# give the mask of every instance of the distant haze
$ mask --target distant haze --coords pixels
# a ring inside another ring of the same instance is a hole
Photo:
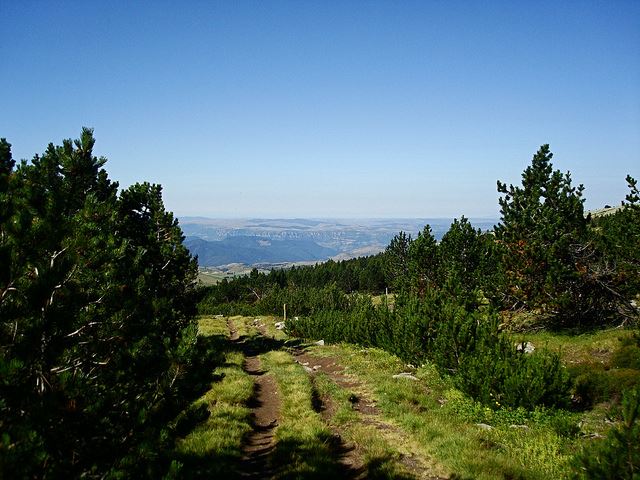
[[[433,219],[214,219],[198,217],[181,217],[180,224],[186,237],[185,243],[192,253],[198,255],[200,267],[238,264],[259,266],[265,268],[300,262],[316,262],[331,259],[339,260],[375,254],[384,250],[394,235],[403,231],[415,237],[427,224],[431,226],[434,236],[439,240],[449,228],[452,219],[437,218]],[[475,228],[490,230],[497,221],[489,219],[470,219]]]

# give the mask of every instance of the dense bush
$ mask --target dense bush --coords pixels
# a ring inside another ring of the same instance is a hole
[[[325,310],[333,311],[346,309],[351,302],[350,296],[341,291],[334,283],[321,288],[310,287],[306,288],[300,288],[272,286],[250,301],[233,300],[227,301],[219,297],[220,290],[214,290],[200,301],[198,307],[199,313],[204,314],[249,315],[283,315],[283,305],[287,304],[287,315],[292,316],[307,315]]]
[[[627,176],[629,191],[621,207],[614,214],[602,216],[594,219],[593,223],[597,234],[595,240],[600,248],[605,252],[608,263],[608,267],[614,279],[614,283],[617,289],[628,297],[636,296],[640,291],[640,194],[638,190],[637,181],[632,176]]]
[[[0,385],[0,474],[8,478],[141,477],[161,475],[169,466],[172,443],[171,420],[181,411],[198,388],[189,374],[195,364],[204,360],[194,347],[196,341],[195,308],[193,290],[197,266],[182,243],[182,233],[171,213],[164,211],[160,186],[139,183],[118,194],[118,185],[110,181],[102,167],[105,161],[92,155],[94,141],[91,130],[84,130],[79,141],[49,146],[45,153],[15,167],[7,142],[0,141]]]
[[[622,368],[627,368],[640,370],[640,333],[636,332],[633,336],[621,339],[621,344],[612,355],[612,366]]]
[[[576,401],[582,408],[589,407],[595,404],[612,399],[620,398],[623,392],[640,384],[640,373],[637,369],[619,368],[607,370],[595,370],[576,376],[574,389]]]
[[[590,479],[624,479],[635,480],[640,477],[640,419],[640,386],[625,392],[622,402],[622,420],[612,428],[606,438],[602,440],[595,440],[578,455],[575,461],[576,477]]]
[[[292,335],[323,339],[330,342],[349,342],[382,348],[411,363],[433,362],[445,374],[452,375],[456,384],[474,398],[493,408],[502,406],[532,408],[536,406],[563,407],[568,405],[571,385],[568,374],[555,354],[540,352],[530,355],[517,351],[516,346],[499,332],[497,316],[476,311],[470,312],[445,295],[431,289],[422,300],[414,296],[400,296],[393,310],[384,305],[375,309],[368,298],[361,298],[345,311],[322,311],[317,314],[287,322],[287,329]]]

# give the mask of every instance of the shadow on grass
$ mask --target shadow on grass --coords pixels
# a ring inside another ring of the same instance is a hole
[[[354,447],[346,447],[338,435],[317,435],[305,441],[284,440],[275,445],[271,459],[277,473],[274,478],[285,480],[299,479],[312,480],[330,479],[337,480],[373,479],[378,480],[415,480],[415,476],[399,471],[396,461],[390,456],[383,456],[370,459],[366,464],[357,466],[350,463],[350,454]]]
[[[330,479],[334,480],[377,479],[392,479],[408,480],[414,478],[397,473],[391,458],[374,458],[363,466],[351,465],[350,454],[353,448],[346,447],[339,436],[322,433],[310,437],[282,440],[275,444],[267,446],[247,456],[244,450],[248,437],[259,428],[270,428],[253,425],[253,431],[243,439],[243,444],[214,453],[201,454],[178,452],[172,457],[182,466],[174,477],[186,479],[264,479],[268,478],[283,479]],[[194,401],[207,391],[213,382],[222,380],[223,376],[214,374],[215,367],[224,366],[223,353],[240,352],[249,358],[272,351],[304,346],[303,341],[279,340],[259,335],[242,337],[234,342],[223,335],[213,335],[198,338],[198,373],[193,375],[193,387],[190,395]],[[200,428],[205,428],[204,424],[210,415],[205,403],[187,409],[176,423],[176,433],[183,438]],[[246,404],[255,409],[257,400],[256,391]]]

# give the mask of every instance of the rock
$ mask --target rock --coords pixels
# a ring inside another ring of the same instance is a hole
[[[477,423],[476,426],[477,426],[483,430],[493,430],[491,429],[495,428],[490,425],[483,423]]]
[[[308,373],[313,373],[314,371],[314,370],[306,365],[303,365],[304,370]]]
[[[419,379],[410,373],[404,372],[399,374],[393,375],[392,379],[393,378],[404,378],[416,381]]]
[[[516,344],[516,350],[523,353],[528,354],[533,353],[534,349],[535,351],[535,346],[530,342],[523,342]]]
[[[321,367],[321,365],[315,365],[312,367],[313,371],[316,371],[320,369]]]
[[[214,318],[218,319],[220,318],[224,318],[224,315],[220,314],[216,314],[218,315],[214,315]]]
[[[324,340],[320,340],[318,341],[313,344],[320,346],[324,346],[325,344]]]
[[[510,428],[515,429],[526,429],[530,428],[526,425],[521,425],[514,424],[510,425]]]
[[[275,328],[279,330],[283,330],[285,327],[285,322],[276,322],[275,324]]]

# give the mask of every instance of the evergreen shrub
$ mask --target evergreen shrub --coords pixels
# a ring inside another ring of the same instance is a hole
[[[640,476],[640,414],[640,387],[636,387],[625,392],[622,401],[622,420],[612,428],[604,440],[593,440],[591,444],[586,446],[576,457],[574,461],[575,473],[576,478],[597,479],[622,479],[637,480]]]

